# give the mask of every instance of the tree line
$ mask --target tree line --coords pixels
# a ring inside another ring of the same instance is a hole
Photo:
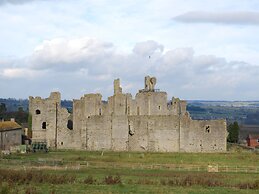
[[[25,123],[29,122],[28,121],[28,119],[29,113],[26,111],[24,111],[23,107],[18,107],[18,110],[16,111],[7,111],[7,108],[5,103],[1,103],[0,106],[0,120],[4,120],[7,121],[11,119],[11,118],[15,118],[15,121],[20,124]]]

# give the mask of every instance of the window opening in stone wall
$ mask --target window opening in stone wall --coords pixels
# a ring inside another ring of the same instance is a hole
[[[63,145],[63,142],[61,142],[61,145]]]
[[[67,128],[71,130],[73,130],[73,121],[72,120],[68,120],[67,124]]]
[[[137,109],[137,115],[140,115],[140,110],[138,106]]]
[[[35,112],[37,116],[38,115],[42,113],[41,112],[38,108]]]
[[[206,126],[206,132],[209,133],[210,133],[210,126]]]
[[[257,143],[259,143],[259,139],[257,139]]]
[[[161,106],[158,106],[158,109],[161,110]]]
[[[46,129],[46,122],[43,122],[42,125],[42,129]]]
[[[132,130],[131,125],[128,125],[129,133],[130,136],[134,135],[134,131]]]
[[[102,110],[103,109],[99,108],[99,115],[102,115]]]

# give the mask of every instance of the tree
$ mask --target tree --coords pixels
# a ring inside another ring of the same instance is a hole
[[[23,107],[19,106],[21,107],[18,107],[18,112],[24,112]]]
[[[6,104],[5,103],[1,103],[0,106],[0,113],[5,113],[7,111]]]
[[[228,134],[229,132],[228,136],[227,141],[231,143],[237,143],[238,141],[239,134],[240,128],[238,124],[239,123],[235,121],[234,123],[230,123],[227,128]]]

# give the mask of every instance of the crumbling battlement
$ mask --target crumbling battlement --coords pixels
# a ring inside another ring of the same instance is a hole
[[[146,76],[144,82],[144,89],[140,90],[133,99],[131,94],[123,93],[119,79],[114,80],[114,95],[108,98],[108,102],[103,102],[101,94],[86,94],[78,100],[73,100],[73,114],[68,113],[66,109],[61,107],[59,92],[52,92],[49,98],[43,99],[39,97],[29,97],[30,104],[29,109],[32,119],[32,133],[33,141],[46,141],[50,147],[60,149],[112,150],[115,151],[143,151],[166,152],[219,152],[226,151],[226,139],[227,135],[226,128],[226,121],[222,120],[200,121],[192,120],[186,109],[187,102],[173,97],[168,104],[167,93],[155,89],[156,81],[156,77]]]

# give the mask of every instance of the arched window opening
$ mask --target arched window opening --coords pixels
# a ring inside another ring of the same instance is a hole
[[[102,110],[103,109],[99,108],[99,115],[102,115]]]
[[[42,113],[41,112],[38,108],[35,112],[37,116],[38,115]]]
[[[71,130],[73,130],[73,121],[72,120],[68,120],[67,124],[67,128]]]
[[[42,129],[46,129],[46,122],[43,122],[42,125]]]

